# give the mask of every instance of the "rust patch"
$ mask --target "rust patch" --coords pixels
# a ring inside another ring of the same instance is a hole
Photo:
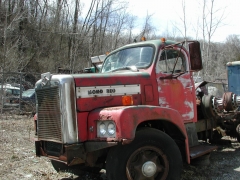
[[[111,115],[100,114],[99,117],[98,121],[99,120],[106,120],[113,119]]]

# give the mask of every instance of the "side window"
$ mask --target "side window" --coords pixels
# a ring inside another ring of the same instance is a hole
[[[161,72],[166,73],[176,73],[185,72],[186,70],[186,61],[184,56],[183,53],[177,50],[169,49],[165,49],[167,50],[163,50],[161,54],[160,59],[158,63],[158,67]]]

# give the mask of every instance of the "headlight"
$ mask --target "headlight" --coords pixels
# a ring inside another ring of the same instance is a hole
[[[109,134],[111,135],[115,134],[115,125],[114,124],[110,122],[108,125],[107,129]]]
[[[103,123],[102,122],[99,126],[99,131],[101,135],[105,135],[106,133],[106,125]]]
[[[108,137],[112,138],[116,136],[116,126],[114,122],[109,120],[105,121],[98,121],[97,124],[97,136],[99,137],[110,138]]]

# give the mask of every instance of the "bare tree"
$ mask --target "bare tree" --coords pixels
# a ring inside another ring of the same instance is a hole
[[[145,38],[150,39],[151,39],[151,37],[154,33],[155,32],[155,28],[151,23],[151,19],[153,15],[154,14],[150,14],[150,16],[147,12],[147,15],[146,15],[144,23],[140,34],[140,38],[144,36]]]
[[[224,9],[216,9],[215,11],[214,4],[214,0],[210,0],[210,4],[208,7],[206,0],[204,0],[203,3],[203,14],[202,18],[203,24],[202,23],[203,37],[203,58],[204,64],[203,79],[207,79],[209,80],[213,79],[213,70],[216,64],[216,62],[215,61],[211,61],[211,53],[212,49],[211,44],[212,37],[216,31],[217,29],[221,24],[224,19]],[[205,49],[205,41],[207,46]],[[220,11],[220,15],[219,17],[219,13]]]
[[[181,21],[181,25],[180,26],[176,25],[176,22],[172,22],[172,26],[173,26],[175,30],[173,32],[177,30],[179,33],[180,31],[180,33],[183,38],[180,39],[184,39],[186,41],[188,38],[187,34],[187,30],[190,29],[188,25],[187,26],[186,11],[186,4],[185,0],[182,0],[182,4],[181,2],[182,8],[182,15],[183,16],[179,15]],[[183,27],[183,28],[180,27],[184,26]]]
[[[229,35],[226,40],[226,43],[224,45],[223,54],[225,54],[225,63],[228,62],[236,61],[240,61],[240,36],[238,35]]]
[[[13,70],[14,71],[30,71],[41,72],[45,71],[56,72],[59,65],[72,71],[78,71],[86,66],[91,56],[102,54],[117,48],[125,44],[133,42],[133,37],[137,36],[133,31],[137,17],[133,16],[128,10],[128,3],[124,0],[91,0],[86,14],[82,12],[83,5],[81,1],[73,0],[69,1],[65,0],[53,0],[55,1],[41,0],[30,1],[22,0],[0,0],[0,66],[5,71]],[[155,29],[151,23],[151,19],[152,15],[147,15],[144,23],[142,26],[142,35],[144,35],[149,39],[154,36]]]
[[[136,16],[130,15],[128,19],[128,25],[129,29],[128,27],[129,31],[128,36],[128,41],[127,42],[128,44],[133,42],[134,38],[133,40],[133,32],[132,32],[135,26]]]
[[[69,46],[70,44],[70,68],[71,72],[74,72],[74,65],[76,60],[77,52],[77,47],[78,49],[76,36],[77,34],[77,29],[79,9],[79,1],[77,0],[75,0],[75,8],[74,15],[73,26],[72,35],[70,39]]]
[[[183,24],[184,30],[183,37],[184,35],[184,39],[186,42],[187,38],[187,33],[186,18],[186,5],[185,0],[182,0],[182,5],[183,15],[182,19],[180,16],[180,18]]]

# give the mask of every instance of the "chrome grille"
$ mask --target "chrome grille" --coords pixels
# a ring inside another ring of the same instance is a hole
[[[36,92],[38,104],[38,119],[37,123],[38,129],[37,128],[38,136],[39,140],[46,140],[57,142],[62,142],[62,134],[61,113],[60,106],[59,87],[57,86],[53,87],[52,87],[41,89],[37,89]]]

